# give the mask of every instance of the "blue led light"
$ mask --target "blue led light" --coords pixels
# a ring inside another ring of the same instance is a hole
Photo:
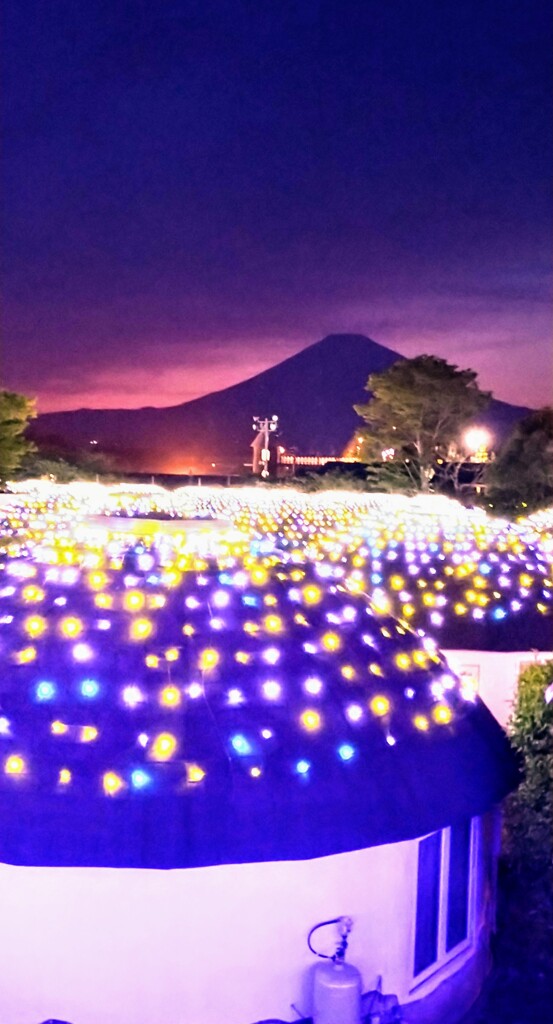
[[[480,563],[478,568],[481,575],[488,575],[491,571],[491,567],[488,563],[484,562],[483,562],[481,563]]]
[[[80,691],[82,696],[88,699],[94,698],[98,695],[100,688],[98,682],[93,679],[84,679],[80,685]]]
[[[496,620],[502,620],[507,616],[507,612],[504,608],[498,607],[492,613],[493,618]]]
[[[232,585],[232,576],[227,573],[221,573],[218,577],[220,583],[224,585]]]
[[[338,746],[338,754],[342,761],[350,761],[354,757],[355,753],[355,748],[351,744],[345,743]]]
[[[301,775],[304,775],[308,773],[311,767],[311,763],[308,760],[302,759],[296,763],[295,768],[296,772]]]
[[[376,585],[378,585],[382,583],[383,579],[383,577],[378,573],[372,573],[371,576],[371,582]]]
[[[131,774],[131,783],[134,789],[143,789],[149,785],[150,785],[152,780],[150,775],[142,769],[135,769]]]
[[[246,737],[241,734],[236,734],[230,738],[230,742],[235,752],[242,756],[244,756],[252,753],[252,748]]]
[[[48,701],[53,699],[56,695],[57,690],[55,684],[49,681],[42,681],[36,685],[35,692],[36,699],[39,701]]]
[[[243,604],[249,607],[257,607],[259,603],[258,598],[252,595],[244,595],[242,599],[243,600]]]

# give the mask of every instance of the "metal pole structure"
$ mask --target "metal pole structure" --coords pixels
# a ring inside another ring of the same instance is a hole
[[[278,427],[278,416],[274,415],[269,418],[267,417],[263,418],[256,416],[253,417],[253,428],[262,439],[261,461],[262,465],[261,476],[266,479],[269,475],[270,450],[269,443],[269,438],[270,432],[276,431]]]

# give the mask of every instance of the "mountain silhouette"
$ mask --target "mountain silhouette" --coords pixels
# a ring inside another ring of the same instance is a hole
[[[279,419],[278,443],[301,454],[341,455],[360,422],[352,406],[368,398],[364,390],[369,374],[387,370],[402,355],[361,335],[335,333],[257,375],[235,385],[176,406],[133,409],[85,409],[40,415],[33,423],[32,437],[42,443],[52,443],[73,450],[88,450],[92,439],[98,443],[94,450],[108,452],[115,456],[121,468],[161,473],[216,472],[221,473],[242,471],[251,458],[252,417],[277,415]],[[488,425],[495,437],[503,437],[528,410],[494,400],[478,422]]]

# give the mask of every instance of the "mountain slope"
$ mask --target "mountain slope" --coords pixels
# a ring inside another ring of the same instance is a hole
[[[399,354],[362,336],[346,334],[329,336],[265,371],[236,385],[177,406],[162,408],[149,407],[133,410],[79,410],[41,415],[32,426],[35,439],[59,438],[74,446],[87,447],[92,439],[98,440],[98,449],[115,452],[128,468],[159,472],[207,471],[215,462],[218,472],[236,471],[249,461],[253,416],[279,415],[279,442],[304,454],[340,455],[360,422],[352,408],[354,403],[366,400],[365,386],[370,373],[384,371],[400,358]],[[496,433],[505,433],[527,410],[494,401],[492,409],[480,418]]]

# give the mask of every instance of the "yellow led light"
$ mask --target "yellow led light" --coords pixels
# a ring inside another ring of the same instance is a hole
[[[39,615],[30,615],[24,620],[23,625],[25,631],[30,637],[35,638],[40,637],[47,629],[47,620]]]
[[[235,655],[235,660],[241,664],[248,664],[252,657],[247,653],[242,651],[238,651]]]
[[[322,636],[321,641],[322,644],[325,649],[332,652],[340,649],[342,645],[341,638],[337,633],[331,632],[327,632]]]
[[[432,716],[435,722],[439,724],[448,724],[452,718],[452,711],[447,705],[439,704],[432,709]]]
[[[371,699],[369,703],[369,708],[374,715],[378,717],[383,717],[390,711],[390,701],[384,695],[377,695]]]
[[[81,635],[83,628],[83,623],[77,616],[66,616],[61,621],[59,625],[60,631],[65,638],[69,639],[73,639]]]
[[[408,670],[411,666],[411,659],[409,655],[405,652],[399,652],[395,657],[395,665],[402,670]]]
[[[153,760],[163,762],[170,760],[174,755],[177,749],[177,739],[172,733],[162,732],[155,737],[150,748],[148,756]]]
[[[356,671],[352,665],[347,664],[341,667],[341,675],[350,682],[356,678]]]
[[[130,590],[123,595],[123,606],[125,610],[132,612],[141,610],[145,604],[145,596],[140,591]]]
[[[36,649],[32,646],[23,649],[18,652],[15,652],[13,656],[16,663],[21,665],[29,663],[36,659]]]
[[[94,602],[97,607],[103,610],[107,610],[113,608],[113,595],[106,593],[102,592],[96,594],[94,598]]]
[[[383,677],[383,672],[380,664],[376,662],[371,662],[368,667],[370,673],[379,677]]]
[[[164,607],[166,603],[166,596],[160,594],[149,595],[147,603],[150,609],[160,609]]]
[[[199,765],[195,764],[186,764],[186,777],[188,783],[197,783],[201,782],[204,778],[206,773]]]
[[[40,587],[33,584],[28,584],[22,590],[21,595],[24,602],[27,603],[39,602],[45,599],[45,591]]]
[[[301,613],[296,613],[294,616],[294,622],[297,624],[305,626],[309,625],[308,621],[305,616]]]
[[[194,635],[195,634],[195,630],[193,626],[189,623],[188,623],[183,626],[182,631],[184,636],[190,637]]]
[[[248,634],[252,635],[258,632],[260,627],[257,623],[250,621],[244,622],[243,629]]]
[[[317,711],[310,709],[303,711],[300,717],[300,724],[308,731],[317,731],[321,726],[321,716]]]
[[[4,761],[4,772],[9,775],[21,775],[26,773],[26,762],[19,754],[12,754]]]
[[[124,787],[124,783],[121,777],[115,772],[107,771],[102,778],[102,783],[105,794],[111,796],[116,795]]]
[[[167,662],[174,662],[178,660],[180,656],[179,648],[174,647],[166,649],[164,657]]]
[[[276,596],[269,594],[263,598],[263,603],[267,606],[274,606],[278,604],[278,600]]]
[[[519,577],[519,582],[520,586],[524,588],[530,588],[533,582],[533,577],[526,573],[522,573]]]
[[[423,715],[416,715],[413,720],[413,723],[416,729],[420,731],[427,731],[429,727],[429,722],[427,717]]]
[[[96,571],[90,572],[87,577],[87,581],[90,588],[94,590],[102,590],[106,585],[108,581],[107,575],[103,571],[97,570]]]
[[[262,774],[261,770],[258,766],[253,766],[250,770],[249,775],[254,778],[259,778]]]
[[[206,648],[201,652],[199,660],[199,668],[204,671],[208,671],[216,667],[220,660],[220,656],[217,650],[213,648]]]
[[[178,688],[173,685],[168,685],[162,689],[159,698],[161,704],[166,707],[178,707],[181,702],[181,694]]]
[[[419,667],[426,667],[428,660],[428,656],[425,650],[415,650],[412,654],[413,662]]]
[[[145,658],[145,663],[148,668],[154,669],[158,667],[160,660],[158,656],[153,654],[148,654]]]
[[[97,738],[98,734],[98,729],[94,726],[87,725],[80,728],[79,735],[79,739],[83,742],[92,742]]]
[[[62,785],[66,785],[70,783],[72,778],[71,770],[64,768],[59,771],[58,782]]]
[[[129,638],[134,641],[141,641],[147,639],[152,634],[153,628],[152,622],[148,618],[142,617],[134,619],[130,624],[129,631]]]
[[[250,577],[252,583],[256,586],[262,586],[266,584],[268,579],[268,575],[266,570],[261,567],[257,567],[252,570]]]
[[[393,575],[390,579],[389,583],[391,588],[394,590],[400,590],[404,588],[405,582],[402,576],[398,575]]]
[[[54,720],[50,726],[50,730],[53,735],[63,735],[67,733],[69,728],[67,724],[59,720]]]
[[[317,604],[321,601],[322,595],[321,588],[313,584],[304,586],[301,592],[304,602],[310,605]]]
[[[462,615],[466,613],[467,611],[467,606],[461,602],[456,602],[454,606],[454,610],[457,615]]]
[[[277,633],[282,631],[283,627],[283,622],[280,616],[273,614],[265,616],[263,622],[265,629],[269,632]]]

